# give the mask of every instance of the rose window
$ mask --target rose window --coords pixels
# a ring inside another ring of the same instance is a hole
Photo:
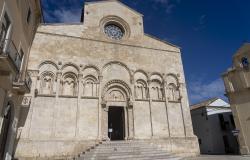
[[[114,40],[121,40],[123,38],[124,34],[124,30],[118,26],[114,24],[109,24],[105,26],[104,29],[104,33],[110,38]]]

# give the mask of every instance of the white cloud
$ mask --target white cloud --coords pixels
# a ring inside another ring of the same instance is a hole
[[[45,10],[44,13],[45,21],[49,22],[64,23],[80,22],[81,13],[81,9],[65,10],[67,9],[56,9],[58,10],[51,11]]]
[[[55,10],[54,12],[54,16],[57,17],[60,22],[65,22],[63,23],[72,22],[80,22],[81,12],[81,10]]]
[[[208,15],[204,14],[199,17],[198,23],[194,28],[193,26],[194,31],[198,31],[202,30],[206,28],[207,18],[207,16]]]
[[[191,103],[197,103],[197,102],[209,99],[209,98],[218,97],[225,99],[224,94],[225,90],[223,80],[219,78],[217,79],[212,81],[208,83],[205,83],[203,80],[199,79],[195,80],[197,81],[192,81],[189,85],[189,98]]]
[[[163,7],[164,7],[167,14],[173,13],[172,12],[173,10],[177,5],[178,4],[182,1],[180,0],[151,0],[152,2],[163,5]],[[157,8],[159,7],[154,7]]]

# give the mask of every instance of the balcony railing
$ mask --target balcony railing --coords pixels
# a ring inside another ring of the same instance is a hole
[[[32,83],[32,80],[29,74],[27,72],[25,78],[25,83],[26,87],[28,90],[28,92],[30,92]]]
[[[9,58],[13,64],[15,68],[16,71],[19,72],[21,67],[22,58],[18,52],[18,51],[15,45],[12,40],[8,39],[2,39],[4,40],[0,40],[0,56],[3,57],[3,56]]]
[[[27,73],[26,73],[24,78],[20,77],[17,77],[15,81],[13,83],[13,87],[19,92],[25,93],[29,93],[31,90],[32,80],[29,74]]]

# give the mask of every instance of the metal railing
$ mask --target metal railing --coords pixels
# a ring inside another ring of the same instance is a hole
[[[17,71],[19,72],[21,67],[22,58],[19,53],[15,45],[11,39],[1,39],[0,42],[0,57],[1,55],[4,56],[8,56],[6,57],[10,58],[14,65]]]

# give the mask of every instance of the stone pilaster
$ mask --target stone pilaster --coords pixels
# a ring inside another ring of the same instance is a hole
[[[168,92],[167,83],[165,80],[163,83],[163,88],[165,99],[166,114],[168,129],[168,137],[172,136],[170,134],[170,132],[169,120],[168,107]]]
[[[128,105],[128,111],[127,109],[128,113],[128,119],[129,127],[128,125],[129,133],[128,140],[134,139],[134,118],[133,107],[133,103],[131,100]]]
[[[103,78],[104,77],[99,75],[98,80],[99,80],[98,91],[98,99],[99,97],[98,102],[98,139],[101,140],[103,135],[102,128],[103,130],[102,118],[104,113],[103,112],[103,105],[105,104],[102,104],[102,90],[101,92],[102,84],[101,86],[102,82],[101,84]]]
[[[149,104],[150,118],[151,131],[151,135],[152,139],[154,135],[153,131],[153,127],[152,114],[152,107],[151,109],[152,105],[152,99],[150,93],[150,87],[151,81],[150,80],[146,81],[148,82],[148,92]]]

